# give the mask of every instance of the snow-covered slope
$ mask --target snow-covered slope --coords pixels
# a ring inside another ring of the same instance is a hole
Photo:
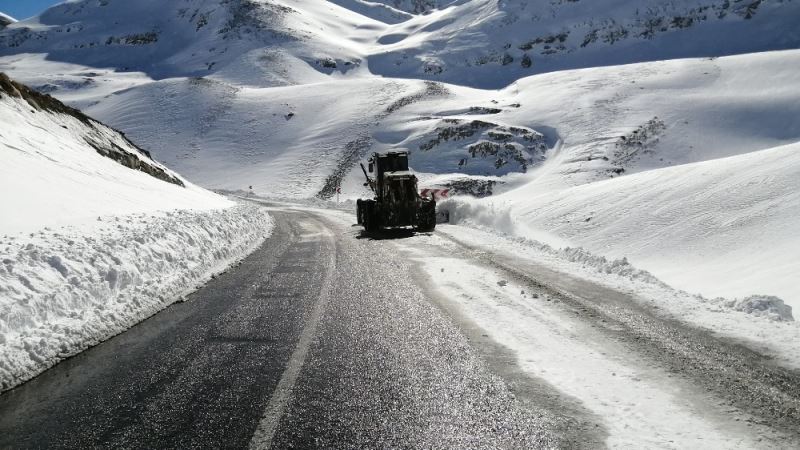
[[[119,2],[81,0],[57,5],[36,18],[15,24],[0,34],[0,69],[126,131],[134,140],[151,149],[163,161],[206,186],[233,189],[253,185],[263,192],[288,192],[302,196],[331,191],[329,186],[357,167],[353,162],[371,151],[405,146],[415,151],[412,163],[418,170],[448,176],[451,184],[466,186],[463,175],[486,177],[477,190],[497,181],[491,177],[530,171],[576,122],[584,121],[582,156],[590,162],[564,161],[570,172],[592,176],[636,171],[642,163],[653,168],[727,154],[755,149],[745,124],[731,125],[732,137],[692,156],[690,141],[707,133],[708,127],[690,123],[679,133],[667,134],[678,146],[666,155],[613,142],[621,132],[661,133],[670,118],[628,113],[623,121],[612,107],[626,99],[643,99],[688,88],[698,92],[715,81],[719,70],[714,63],[692,62],[668,68],[661,63],[627,69],[586,72],[559,72],[536,78],[521,78],[542,71],[695,55],[710,56],[797,47],[800,40],[793,24],[800,15],[800,3],[788,0],[765,2],[694,1],[646,2],[527,1],[339,0],[207,0]],[[730,116],[743,108],[731,104],[712,124],[725,140],[731,121],[759,124],[759,115]],[[387,78],[395,76],[441,80],[471,86],[498,87],[520,80],[499,93]],[[428,97],[443,105],[410,117],[402,111]],[[655,80],[653,86],[635,85],[637,76]],[[796,133],[790,130],[774,144],[789,143]],[[663,73],[663,89],[655,72],[675,69],[683,74]],[[777,121],[792,122],[776,105]],[[532,67],[522,67],[525,53],[532,58]],[[519,100],[508,94],[512,90],[524,92]],[[619,144],[615,155],[608,150],[609,144]],[[724,82],[717,82],[717,92],[725,91]],[[720,101],[716,92],[706,105]],[[697,109],[699,117],[708,117],[707,110]]]
[[[309,0],[301,2],[271,2],[256,0],[142,0],[134,2],[82,0],[62,3],[47,10],[39,16],[11,25],[0,34],[0,55],[27,53],[47,53],[48,60],[80,64],[100,68],[112,68],[120,72],[140,71],[155,79],[182,76],[201,76],[221,72],[238,82],[265,85],[306,83],[323,80],[331,73],[346,73],[360,68],[361,58],[357,49],[360,33],[354,26],[381,27],[381,23],[341,8],[334,8],[323,0]]]
[[[711,297],[742,298],[755,294],[778,296],[796,309],[800,307],[800,292],[795,279],[800,267],[800,241],[795,232],[800,224],[800,143],[740,155],[650,171],[555,191],[539,191],[535,183],[484,201],[452,199],[441,206],[450,211],[453,221],[466,221],[492,227],[513,235],[532,238],[559,246],[579,246],[609,258],[625,258],[636,267],[644,268],[672,286]],[[537,230],[546,230],[554,236],[548,236]]]
[[[328,0],[331,2],[362,15],[379,21],[384,23],[391,24],[399,23],[411,19],[414,15],[397,7],[400,2],[388,2],[384,3],[367,0]]]
[[[413,14],[425,14],[429,13],[434,9],[456,4],[460,3],[464,3],[464,1],[454,0],[377,0],[373,3],[384,5]]]
[[[3,196],[4,206],[21,213],[3,216],[3,230],[7,232],[31,231],[46,226],[96,218],[99,213],[126,213],[152,209],[152,203],[164,202],[165,207],[206,205],[207,209],[224,207],[227,202],[191,185],[187,187],[184,180],[151,158],[149,154],[135,146],[121,134],[66,106],[51,97],[40,94],[12,81],[0,72],[0,100],[2,104],[3,127],[1,132],[4,157],[4,192],[17,192],[18,195]],[[86,202],[84,207],[76,208],[75,200]],[[173,194],[162,199],[165,190],[171,190]],[[101,190],[95,188],[106,181],[107,187]]]
[[[431,5],[443,8],[391,27],[377,41],[385,46],[370,57],[370,70],[383,75],[431,79],[479,87],[500,88],[521,77],[536,73],[574,68],[604,66],[675,58],[717,56],[795,48],[800,44],[800,34],[796,26],[800,13],[800,3],[795,1],[663,0],[628,1],[620,0],[473,0],[456,2],[438,1],[414,2],[429,6],[410,9],[429,11]],[[383,3],[407,3],[388,0]]]
[[[0,192],[0,293],[0,392],[30,378],[55,363],[121,331],[174,302],[191,288],[245,255],[267,236],[270,220],[259,208],[241,206],[191,184],[153,159],[119,133],[46,95],[38,94],[0,74]]]
[[[795,48],[800,44],[800,35],[795,26],[800,15],[800,3],[792,0],[687,0],[630,2],[618,0],[589,1],[585,0],[472,0],[468,1],[390,0],[379,2],[360,0],[277,0],[192,0],[174,1],[144,0],[133,2],[82,0],[60,4],[31,19],[11,25],[0,34],[0,56],[24,53],[48,53],[48,60],[144,72],[154,79],[221,74],[240,83],[255,85],[298,84],[324,80],[332,76],[360,76],[367,72],[389,77],[420,78],[485,88],[500,88],[524,76],[548,71],[687,57],[718,56]]]
[[[626,257],[634,266],[646,268],[671,285],[710,296],[741,297],[751,294],[778,295],[800,310],[800,290],[794,277],[800,272],[800,240],[796,235],[800,222],[800,142],[741,155],[639,173],[635,175],[578,186],[545,196],[531,196],[531,188],[527,187],[500,197],[515,204],[514,216],[519,223],[553,232],[573,243],[614,258]]]
[[[800,63],[800,51],[790,51],[712,59],[672,61],[547,74],[523,80],[494,96],[506,103],[519,102],[522,106],[493,115],[498,121],[520,123],[547,131],[552,123],[560,141],[544,163],[524,177],[502,179],[495,190],[511,192],[480,202],[467,202],[473,219],[510,233],[536,238],[560,246],[581,246],[611,258],[627,257],[635,266],[646,269],[676,287],[711,296],[741,297],[756,293],[778,295],[795,307],[800,307],[800,294],[792,274],[800,270],[797,252],[800,240],[792,230],[800,226],[796,193],[800,191],[800,161],[796,158],[800,132],[800,85],[794,74]]]
[[[14,23],[18,21],[12,17],[1,12],[0,13],[0,29],[4,28],[6,26]]]

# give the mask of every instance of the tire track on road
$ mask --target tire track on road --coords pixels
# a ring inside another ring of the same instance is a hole
[[[501,273],[509,280],[528,287],[534,292],[542,292],[558,301],[547,304],[587,324],[602,338],[620,344],[632,354],[641,357],[670,377],[677,377],[700,394],[718,399],[714,409],[725,410],[725,421],[736,415],[732,411],[739,411],[745,424],[766,430],[776,446],[790,446],[800,444],[800,372],[777,365],[770,358],[734,341],[718,337],[646,307],[630,295],[561,273],[511,255],[499,254],[482,247],[472,245],[437,229],[437,235],[451,242],[461,249],[457,257],[476,262]]]

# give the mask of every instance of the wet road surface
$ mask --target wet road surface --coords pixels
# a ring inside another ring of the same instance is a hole
[[[235,268],[217,277],[182,303],[176,304],[124,333],[54,367],[33,380],[0,396],[0,448],[187,448],[354,448],[358,447],[493,448],[602,446],[603,430],[597,421],[570,407],[551,404],[543,408],[524,396],[524,383],[507,383],[493,371],[488,346],[474,346],[447,315],[427,300],[411,275],[411,268],[380,241],[363,237],[358,230],[307,212],[275,210],[276,230],[265,244]]]

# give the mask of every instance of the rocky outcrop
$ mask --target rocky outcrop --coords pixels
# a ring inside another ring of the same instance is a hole
[[[0,73],[0,98],[7,96],[23,100],[35,111],[69,116],[79,121],[83,127],[81,134],[85,142],[93,148],[101,155],[111,159],[129,168],[143,172],[156,178],[176,185],[185,186],[182,181],[153,160],[149,152],[140,148],[127,139],[124,134],[93,119],[74,108],[68,106],[49,95],[40,93],[20,83],[13,81],[5,73]]]
[[[1,29],[11,24],[16,22],[16,19],[1,12],[0,13],[0,29]]]

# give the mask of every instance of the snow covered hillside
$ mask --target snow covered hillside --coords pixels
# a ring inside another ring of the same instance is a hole
[[[405,1],[386,0],[382,2],[409,12],[428,12],[386,30],[377,42],[385,46],[370,56],[370,70],[383,75],[431,79],[476,87],[500,88],[523,76],[556,70],[613,65],[677,58],[719,56],[773,50],[797,48],[800,43],[800,34],[796,29],[800,5],[795,1],[709,0],[648,0],[633,2],[621,0],[488,0],[454,1],[437,0]]]
[[[800,81],[793,75],[800,66],[800,50],[711,59],[683,60],[564,72],[525,79],[497,94],[507,102],[536,105],[498,114],[497,118],[514,123],[533,117],[557,130],[559,143],[541,166],[523,176],[498,180],[495,191],[509,191],[484,201],[463,201],[473,220],[514,235],[538,239],[557,246],[579,246],[612,259],[626,257],[635,266],[647,270],[675,287],[708,296],[743,297],[753,294],[777,295],[796,308],[800,307],[800,292],[794,278],[800,267],[800,241],[794,231],[800,224],[800,160],[797,153],[800,136]],[[564,98],[576,99],[565,105]]]
[[[497,176],[525,172],[539,165],[557,144],[567,122],[586,121],[587,147],[601,144],[594,156],[608,157],[605,144],[619,132],[602,124],[617,120],[616,95],[633,98],[666,92],[657,86],[634,85],[637,77],[660,71],[673,92],[681,90],[682,76],[696,93],[717,77],[716,63],[686,63],[668,67],[658,62],[631,70],[610,65],[687,56],[716,56],[799,47],[800,36],[793,25],[800,16],[800,4],[793,1],[649,1],[636,4],[612,0],[588,5],[585,1],[409,0],[364,1],[360,0],[213,0],[120,2],[83,0],[64,3],[0,32],[0,69],[121,129],[167,164],[207,187],[241,189],[252,185],[260,192],[304,197],[332,192],[331,186],[349,174],[358,177],[356,161],[371,151],[401,146],[416,150],[411,162],[417,170],[448,176],[452,185],[466,191],[488,193]],[[733,105],[714,124],[724,139],[728,125],[736,137],[714,144],[714,152],[751,151],[755,142],[737,120],[758,124],[761,116],[732,117],[740,107]],[[616,174],[634,171],[636,155],[622,156],[635,147],[620,145],[618,157],[586,164]],[[409,116],[402,111],[427,99],[452,108],[428,107],[424,114]],[[558,72],[531,78],[535,72],[601,65],[612,68],[590,72]],[[665,125],[655,113],[636,124],[659,134]],[[499,92],[419,82],[420,78],[474,87],[509,87]],[[689,121],[684,130],[693,136],[706,134],[707,128]],[[523,92],[520,99],[503,102],[511,88]],[[674,151],[688,153],[689,136]],[[795,133],[790,128],[780,141],[788,144]],[[621,132],[635,125],[619,120]],[[687,160],[704,160],[705,150]],[[778,121],[792,123],[792,116],[778,116]]]
[[[16,22],[16,19],[1,12],[0,13],[0,29],[8,25]]]
[[[357,0],[279,0],[196,0],[172,1],[144,0],[135,2],[80,0],[55,6],[37,17],[11,25],[0,34],[0,56],[27,53],[48,53],[48,60],[145,73],[152,78],[217,75],[240,83],[260,86],[305,83],[343,77],[359,77],[369,73],[390,77],[425,79],[484,88],[500,88],[524,76],[550,71],[689,57],[719,56],[796,48],[800,45],[800,33],[796,29],[800,3],[792,0],[647,0],[634,3],[618,0],[503,0],[387,0],[380,2]]]
[[[117,333],[155,313],[246,254],[267,236],[272,222],[259,208],[241,206],[193,185],[160,164],[117,132],[48,96],[31,91],[0,73],[0,192],[0,261],[0,392],[26,380],[59,361]]]
[[[406,148],[425,187],[448,187],[458,194],[495,195],[485,200],[455,199],[446,206],[459,219],[558,246],[582,247],[601,257],[622,258],[679,289],[712,297],[744,298],[753,294],[774,295],[800,308],[800,293],[792,275],[798,271],[797,203],[800,130],[800,31],[800,3],[793,0],[690,0],[626,2],[619,0],[333,0],[145,0],[136,2],[80,0],[64,3],[0,31],[0,69],[121,130],[170,167],[207,188],[254,191],[272,197],[329,198],[340,185],[346,199],[367,195],[358,165],[370,152]]]
[[[292,84],[325,80],[331,73],[344,74],[359,70],[363,58],[359,43],[361,34],[372,35],[373,31],[353,32],[354,28],[366,22],[375,26],[380,24],[342,8],[331,11],[328,3],[320,0],[289,2],[277,2],[254,0],[141,0],[137,2],[81,0],[56,5],[37,17],[13,24],[0,34],[0,56],[27,53],[47,53],[48,60],[81,64],[98,68],[112,68],[121,72],[142,71],[155,80],[183,76],[201,76],[220,73],[243,84],[270,85]]]

